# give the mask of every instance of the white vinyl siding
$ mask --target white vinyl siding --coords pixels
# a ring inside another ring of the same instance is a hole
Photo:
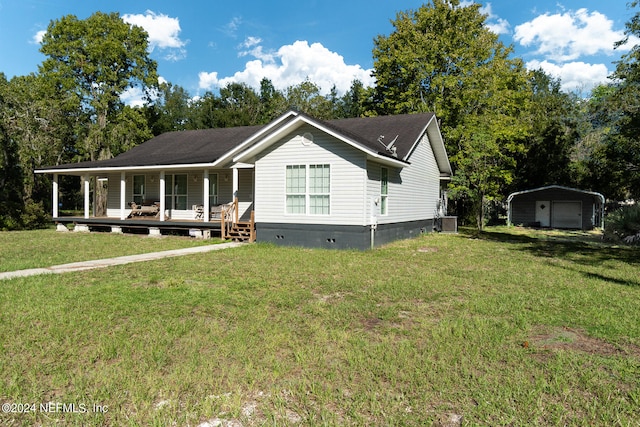
[[[365,194],[363,172],[366,166],[366,157],[364,153],[310,126],[305,125],[295,130],[262,152],[255,161],[255,208],[256,222],[285,223],[364,225],[362,211]],[[295,194],[287,192],[287,165],[323,165],[312,172],[308,167],[305,171],[307,186],[310,186],[311,173],[316,174],[314,180],[313,208],[316,213],[310,212],[311,203],[306,204],[307,209],[305,213],[287,213],[287,196]],[[313,134],[313,142],[305,146],[302,136],[307,132]],[[325,172],[324,165],[330,165]]]
[[[394,223],[434,218],[440,193],[440,173],[427,136],[425,134],[408,159],[409,165],[403,168],[388,168],[373,161],[367,163],[367,172],[368,180],[367,189],[370,198],[376,199],[381,196],[382,169],[388,169],[388,190],[387,215],[381,215],[381,206],[377,206],[377,212],[372,213],[379,215],[378,223]]]

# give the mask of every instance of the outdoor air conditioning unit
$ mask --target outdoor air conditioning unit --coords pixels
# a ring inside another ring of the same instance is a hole
[[[458,232],[457,225],[457,216],[443,216],[441,219],[441,227],[442,227],[441,231],[444,232],[452,233],[456,233]]]

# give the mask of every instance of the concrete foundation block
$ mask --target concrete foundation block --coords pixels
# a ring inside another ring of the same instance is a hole
[[[111,233],[118,234],[123,234],[123,230],[122,227],[118,226],[111,226]]]
[[[66,225],[61,223],[57,223],[56,226],[56,231],[61,232],[69,232],[69,230]]]
[[[197,239],[202,239],[203,237],[203,231],[198,229],[190,229],[189,232],[189,236],[193,237]]]
[[[89,226],[86,224],[75,224],[73,232],[83,232],[87,233],[90,232]]]
[[[162,236],[160,228],[154,227],[150,227],[149,230],[149,236],[152,237],[160,237]]]

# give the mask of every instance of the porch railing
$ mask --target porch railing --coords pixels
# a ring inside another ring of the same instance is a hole
[[[223,207],[221,214],[221,235],[222,239],[232,239],[252,242],[255,241],[255,222],[254,211],[251,211],[250,221],[246,222],[240,222],[239,219],[238,200],[236,197],[233,202]]]

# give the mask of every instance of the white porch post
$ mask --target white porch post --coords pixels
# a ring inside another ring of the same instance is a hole
[[[238,168],[233,168],[232,171],[233,171],[232,180],[232,185],[233,191],[232,195],[234,200],[238,197],[239,181],[239,172]]]
[[[84,219],[88,219],[90,215],[90,184],[89,177],[90,176],[87,175],[83,176],[84,190]]]
[[[123,220],[126,218],[126,214],[125,210],[126,206],[126,173],[122,170],[120,177],[120,219]]]
[[[53,190],[52,188],[53,195],[53,199],[52,201],[53,205],[53,213],[52,211],[53,218],[57,218],[59,214],[59,193],[58,174],[54,174],[53,177]]]
[[[166,188],[165,175],[165,171],[163,170],[164,171],[160,171],[160,183],[159,181],[160,187],[160,221],[164,221],[165,219],[166,202],[165,199]]]
[[[203,185],[204,189],[203,194],[203,222],[208,222],[210,214],[209,213],[210,210],[209,197],[210,196],[209,191],[210,184],[209,179],[209,172],[206,168],[203,173]]]

